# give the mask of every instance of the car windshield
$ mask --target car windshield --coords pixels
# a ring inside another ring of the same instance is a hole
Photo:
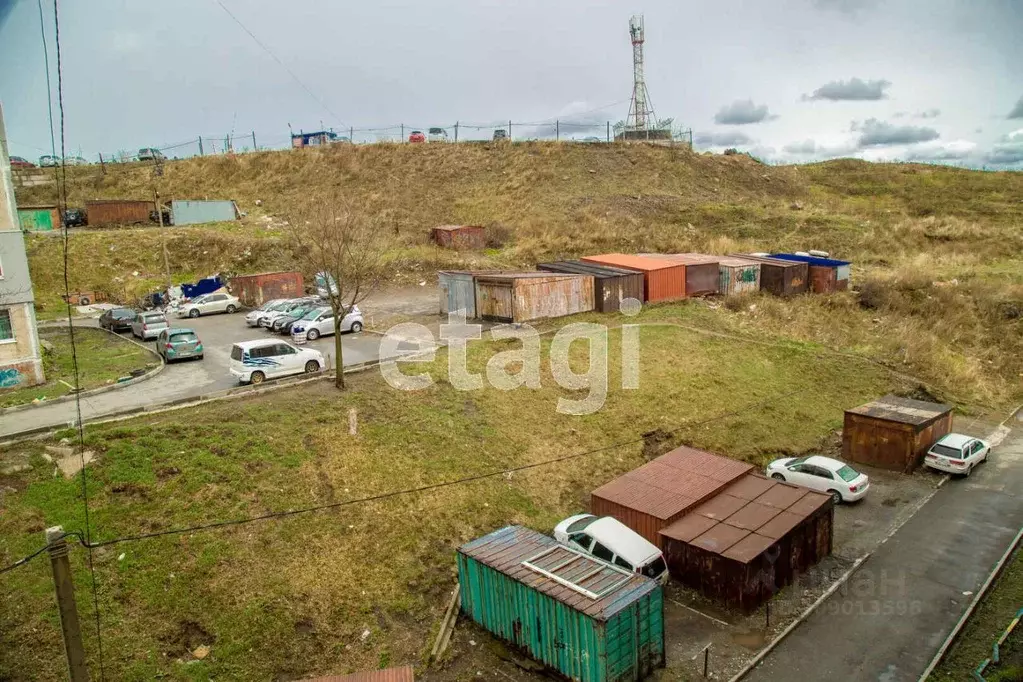
[[[272,300],[265,302],[261,307],[260,305],[259,310],[264,311],[271,310],[277,305],[281,302]]]
[[[189,332],[184,333],[177,333],[173,335],[170,339],[172,343],[187,343],[199,341],[195,333]]]
[[[122,309],[118,310],[114,310],[111,315],[116,318],[123,319],[128,319],[134,317],[136,313],[132,310],[128,309]]]
[[[431,128],[429,131],[430,134],[441,134],[445,131],[444,130],[440,128]]]
[[[207,297],[207,295],[202,295],[193,299],[192,303],[202,303],[206,301]]]
[[[666,564],[662,555],[652,562],[643,567],[643,574],[650,578],[655,578],[661,575],[666,569]]]
[[[146,315],[143,320],[147,323],[154,323],[167,322],[162,314],[154,314],[150,315]]]
[[[236,345],[232,347],[231,354],[231,359],[235,361],[242,361],[243,353],[242,348]]]
[[[324,309],[320,308],[316,308],[318,309],[313,309],[307,312],[301,319],[306,320],[313,320],[317,318]]]
[[[582,531],[595,521],[597,520],[596,517],[590,516],[576,521],[569,525],[566,531],[570,534]]]
[[[936,444],[931,449],[931,453],[948,458],[958,459],[962,458],[962,450],[941,444]]]
[[[860,475],[857,471],[847,465],[842,467],[836,471],[837,474],[843,481],[850,482],[855,479]]]
[[[785,466],[789,467],[800,464],[806,461],[807,457],[798,457],[786,462]]]

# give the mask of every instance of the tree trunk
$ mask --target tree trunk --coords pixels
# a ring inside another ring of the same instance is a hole
[[[342,391],[345,387],[343,369],[343,352],[341,334],[341,326],[344,315],[341,311],[335,311],[334,321],[335,353],[335,369],[336,373],[335,382],[335,387]]]

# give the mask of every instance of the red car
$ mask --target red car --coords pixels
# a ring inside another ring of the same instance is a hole
[[[422,143],[426,142],[426,138],[423,132],[419,131],[412,131],[408,138],[408,143]]]
[[[10,156],[10,166],[13,168],[36,168],[35,164],[32,163],[21,157],[15,156]]]

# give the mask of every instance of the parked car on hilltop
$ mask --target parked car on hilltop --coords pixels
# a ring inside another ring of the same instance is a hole
[[[668,579],[667,567],[661,550],[618,520],[611,517],[599,517],[589,514],[580,514],[567,518],[554,527],[554,538],[564,544],[587,553],[623,569],[666,583]]]
[[[426,136],[420,131],[416,130],[411,132],[408,138],[408,143],[421,143],[426,142]]]
[[[74,156],[72,157],[65,157],[65,165],[72,166],[76,166],[87,165],[90,163],[85,159],[78,156]]]
[[[267,379],[296,374],[318,372],[326,366],[323,354],[317,350],[309,348],[298,348],[284,341],[273,339],[262,339],[233,344],[230,356],[230,372],[242,383],[260,384]]]
[[[138,161],[150,161],[157,162],[166,160],[166,158],[160,150],[155,148],[139,148],[137,156]]]
[[[924,463],[927,467],[943,472],[965,476],[969,476],[974,468],[981,463],[986,461],[990,453],[990,444],[983,440],[956,433],[949,433],[938,440],[926,453]]]
[[[157,338],[156,347],[157,353],[162,356],[167,363],[177,360],[190,359],[202,360],[204,356],[204,349],[201,341],[194,330],[186,328],[167,328],[161,332]]]
[[[862,474],[841,461],[818,455],[794,458],[781,458],[770,463],[765,472],[767,476],[829,494],[835,503],[851,502],[864,498],[869,488],[869,480],[866,474]]]
[[[502,141],[508,139],[507,134],[507,130],[503,128],[498,128],[493,131],[492,141]]]
[[[100,327],[115,332],[132,331],[132,324],[138,312],[129,308],[114,308],[106,311],[100,316],[99,321]]]
[[[16,156],[10,156],[10,166],[15,169],[22,168],[35,168],[37,165],[27,160],[22,157]]]
[[[56,167],[61,165],[60,158],[52,155],[44,155],[39,158],[39,167]]]
[[[138,312],[131,324],[132,334],[137,337],[143,340],[148,340],[156,337],[165,329],[169,327],[166,317],[163,312],[155,311]]]
[[[291,329],[292,337],[298,342],[307,341],[314,341],[321,336],[334,334],[334,315],[331,307],[321,307],[311,311],[293,324]],[[362,313],[358,306],[354,306],[342,320],[341,331],[349,331],[353,333],[358,333],[363,329],[364,321]]]
[[[437,127],[428,128],[428,142],[444,142],[448,141],[448,136],[445,129]]]
[[[240,308],[240,302],[237,297],[224,293],[210,293],[198,297],[180,305],[177,311],[177,317],[197,318],[201,315],[217,313],[225,313],[232,314]]]

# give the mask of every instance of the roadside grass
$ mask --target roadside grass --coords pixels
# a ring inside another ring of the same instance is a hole
[[[444,350],[431,362],[402,364],[404,374],[429,373],[434,385],[420,391],[392,390],[376,372],[351,376],[349,390],[339,394],[325,382],[247,399],[88,427],[85,440],[99,456],[88,477],[93,539],[100,540],[355,499],[457,479],[627,442],[621,447],[543,467],[454,486],[281,519],[112,545],[94,551],[107,674],[112,679],[280,679],[374,668],[382,661],[418,664],[426,652],[455,579],[453,551],[461,543],[505,524],[518,522],[548,532],[559,519],[586,508],[589,490],[644,461],[643,434],[656,431],[660,448],[686,443],[762,464],[774,456],[826,446],[842,423],[842,409],[905,385],[874,364],[824,354],[812,343],[783,342],[779,348],[701,335],[668,325],[641,327],[640,389],[621,389],[621,332],[609,332],[608,398],[602,411],[582,417],[557,413],[558,398],[581,399],[586,392],[559,388],[547,360],[552,337],[544,336],[539,389],[459,391],[452,386]],[[60,634],[47,561],[40,559],[0,578],[0,677],[47,679],[62,675]],[[42,443],[26,443],[13,448],[29,455],[35,469],[0,480],[0,564],[38,548],[44,527],[84,528],[80,479],[53,478],[41,457]],[[79,605],[92,667],[97,666],[85,553],[77,547],[72,552]],[[495,354],[520,348],[517,341],[472,343],[466,364],[481,373]],[[573,372],[588,369],[586,342],[577,341],[569,348]],[[195,662],[189,652],[204,643],[212,648],[209,657]],[[358,418],[358,435],[348,435],[348,413],[354,408]]]
[[[934,680],[963,680],[972,679],[971,672],[985,659],[992,655],[992,646],[1002,634],[1019,609],[1023,607],[1023,553],[1017,550],[1014,558],[1010,560],[996,584],[980,603],[967,623],[957,642],[932,675]],[[1011,665],[992,666],[986,676],[990,680],[1001,680],[1020,679],[1013,676],[1000,677],[998,673],[1009,673],[1005,668],[1014,666],[1017,676],[1023,663],[1023,654],[1021,650],[1020,625],[1016,630],[1007,647],[1002,649],[1002,655]]]
[[[126,340],[101,330],[76,327],[75,342],[79,373],[79,385],[83,391],[107,385],[128,374],[133,370],[144,369],[159,364],[159,358],[152,353]],[[40,340],[52,343],[52,350],[43,349],[43,359],[46,382],[42,385],[0,392],[0,408],[29,403],[38,398],[51,400],[73,392],[75,382],[71,343],[66,328],[54,329],[45,329],[40,332]]]

